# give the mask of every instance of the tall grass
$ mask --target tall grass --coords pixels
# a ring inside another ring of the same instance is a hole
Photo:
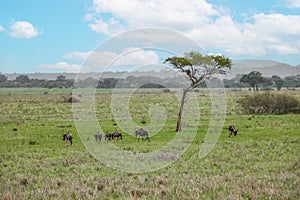
[[[205,158],[199,159],[198,154],[210,122],[210,96],[205,92],[199,92],[198,97],[201,107],[201,117],[198,132],[192,144],[186,153],[179,159],[167,167],[153,172],[136,174],[117,171],[102,164],[94,158],[87,152],[77,134],[72,115],[72,104],[63,102],[71,93],[57,90],[46,94],[39,90],[23,93],[11,89],[0,94],[0,199],[299,199],[300,173],[299,153],[300,149],[300,115],[242,115],[236,103],[236,99],[242,98],[245,93],[233,92],[227,94],[227,111],[226,122],[216,146]],[[148,113],[149,104],[161,102],[169,113],[166,125],[162,131],[151,138],[151,142],[139,141],[130,135],[124,134],[123,142],[114,142],[122,149],[135,152],[150,152],[162,146],[172,138],[174,133],[178,104],[171,93],[159,93],[155,94],[145,92],[133,94],[130,109],[133,119],[137,124],[150,123]],[[107,92],[96,94],[96,110],[99,121],[106,131],[118,128],[114,121],[110,106],[111,94]],[[73,146],[62,141],[62,134],[67,131],[72,133],[74,137]],[[237,136],[229,138],[227,128],[228,124],[234,124],[239,131]],[[300,94],[296,92],[289,93],[299,99]]]

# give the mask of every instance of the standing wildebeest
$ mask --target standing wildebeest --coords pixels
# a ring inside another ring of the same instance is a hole
[[[117,139],[118,141],[119,139],[122,140],[122,136],[121,132],[117,131],[115,131],[112,135],[112,137],[113,141],[116,137]]]
[[[234,125],[230,125],[228,129],[229,129],[229,136],[230,138],[232,134],[233,135],[236,136],[238,131],[239,130],[235,129]]]
[[[139,130],[138,128],[135,132],[135,134],[138,139],[138,142],[140,137],[141,137],[143,141],[144,138],[148,140],[149,142],[148,132],[145,130],[141,128]]]
[[[94,135],[97,142],[101,142],[102,136],[103,135],[99,132],[98,132]]]
[[[111,140],[113,136],[112,137],[113,134],[109,132],[108,131],[105,135],[105,140],[107,141],[111,141]]]
[[[68,133],[67,133],[63,135],[63,141],[69,141],[72,146],[72,134]]]

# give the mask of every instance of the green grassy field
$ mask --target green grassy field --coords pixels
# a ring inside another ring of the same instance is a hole
[[[199,91],[197,95],[201,109],[201,116],[197,134],[192,144],[184,155],[170,165],[157,171],[144,173],[127,173],[113,169],[101,163],[88,153],[76,131],[72,110],[72,104],[66,101],[71,95],[72,90],[64,89],[0,89],[0,199],[300,199],[300,115],[243,115],[235,101],[248,91],[239,92],[227,91],[227,114],[221,136],[212,151],[203,160],[198,157],[210,120],[210,98],[206,91]],[[175,136],[175,126],[178,109],[178,102],[174,100],[174,95],[157,90],[153,91],[142,90],[133,94],[129,105],[132,118],[137,125],[141,125],[150,123],[148,112],[150,105],[159,103],[164,106],[168,114],[166,124],[160,132],[152,137],[150,141],[137,141],[135,137],[124,134],[123,142],[114,142],[119,148],[129,151],[147,153],[163,146]],[[96,113],[100,124],[104,131],[115,130],[119,127],[112,116],[110,103],[111,97],[110,90],[97,90],[96,97]],[[74,135],[73,147],[61,140],[64,132],[70,132]],[[229,138],[227,128],[229,124],[235,124],[239,131],[238,136]],[[283,91],[295,96],[300,99],[300,91]]]

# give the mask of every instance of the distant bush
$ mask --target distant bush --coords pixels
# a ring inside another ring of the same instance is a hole
[[[163,90],[164,93],[168,93],[172,91],[171,90],[166,88],[166,89]]]
[[[62,102],[65,103],[77,103],[81,101],[73,97],[67,97],[63,96],[62,98],[63,98]]]
[[[29,144],[32,145],[36,145],[38,143],[35,141],[29,141]]]
[[[268,93],[259,93],[251,95],[247,95],[241,98],[238,102],[241,106],[243,110],[246,114],[295,114],[300,113],[300,104],[299,100],[292,96],[285,94],[277,94],[266,92]]]

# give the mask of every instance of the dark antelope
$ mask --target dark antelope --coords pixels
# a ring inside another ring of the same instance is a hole
[[[111,141],[112,137],[113,134],[109,132],[107,132],[104,137],[105,137],[105,141]]]
[[[230,125],[228,129],[229,131],[229,136],[230,138],[232,134],[233,135],[236,136],[238,131],[239,130],[235,129],[234,125]]]
[[[99,132],[98,132],[94,135],[97,142],[101,142],[102,136],[103,135]]]
[[[72,146],[72,134],[68,133],[67,133],[63,135],[63,141],[69,141]]]
[[[117,131],[115,131],[112,135],[112,137],[113,141],[116,137],[117,139],[118,141],[119,139],[122,140],[122,136],[121,132]]]
[[[145,130],[141,128],[137,130],[136,129],[135,134],[139,141],[139,138],[142,138],[142,141],[145,137],[145,139],[149,140],[148,132]]]

